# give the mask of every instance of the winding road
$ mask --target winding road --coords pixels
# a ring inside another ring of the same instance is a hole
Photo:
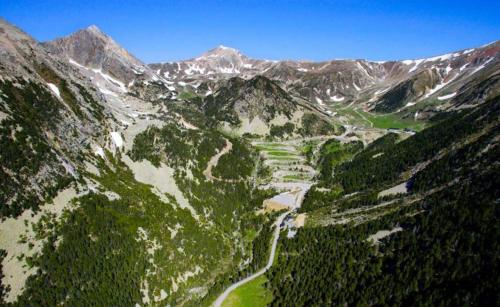
[[[232,291],[264,274],[273,264],[275,256],[282,223],[289,214],[299,208],[302,203],[306,193],[312,185],[311,180],[289,182],[278,176],[275,181],[271,182],[260,188],[272,188],[282,192],[269,200],[275,199],[288,208],[286,212],[280,215],[273,224],[275,226],[273,234],[271,247],[267,264],[257,272],[245,278],[234,283],[224,290],[217,298],[211,306],[220,307]],[[207,178],[213,180],[218,180],[211,175],[211,166],[217,165],[217,162],[220,157],[231,149],[231,144],[228,140],[225,148],[211,159],[208,168],[203,172]],[[296,148],[299,144],[297,140],[290,140],[281,142],[283,146],[279,146],[279,150],[297,153]],[[289,200],[289,194],[294,194],[293,201],[285,201],[277,197],[283,194],[287,194]],[[328,140],[328,137],[322,136],[310,139]],[[254,142],[253,145],[265,145],[269,142]],[[273,156],[266,156],[266,160],[272,160]],[[345,135],[336,137],[344,138]],[[279,174],[279,171],[274,172]],[[346,134],[350,131],[346,131]]]
[[[240,286],[262,275],[272,266],[275,256],[276,249],[279,237],[280,231],[280,226],[285,218],[291,211],[287,211],[279,216],[273,225],[275,225],[272,244],[268,262],[264,268],[253,274],[233,284],[224,291],[215,301],[213,305],[215,307],[220,307],[229,294],[234,290]]]

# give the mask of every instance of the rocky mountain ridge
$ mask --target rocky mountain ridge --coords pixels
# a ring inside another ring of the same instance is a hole
[[[213,49],[199,57],[190,60],[149,65],[157,74],[174,83],[188,88],[202,95],[211,94],[219,84],[219,80],[237,76],[248,80],[257,75],[262,75],[276,82],[287,91],[318,105],[329,104],[354,105],[370,111],[385,112],[406,111],[407,108],[419,103],[423,109],[429,108],[427,102],[437,102],[443,108],[454,106],[469,83],[475,80],[492,78],[482,96],[496,95],[498,86],[496,80],[498,72],[497,66],[500,58],[500,41],[479,47],[428,58],[410,60],[378,62],[363,60],[337,60],[321,62],[289,61],[272,61],[251,59],[235,49],[223,46]],[[207,81],[211,86],[199,86]],[[391,102],[397,97],[398,104]],[[435,107],[431,111],[436,112]]]
[[[104,33],[96,25],[92,25],[84,29],[80,30],[68,36],[51,41],[43,43],[43,46],[51,53],[66,60],[81,71],[81,73],[91,78],[93,82],[100,90],[104,94],[118,95],[128,93],[132,93],[137,96],[149,100],[156,98],[151,96],[152,92],[157,96],[161,95],[170,97],[173,87],[169,86],[169,82],[155,74],[154,71],[114,41],[111,37]]]
[[[425,120],[441,112],[463,107],[465,99],[479,103],[499,94],[498,82],[500,51],[500,42],[496,41],[483,46],[428,58],[396,61],[340,60],[319,62],[297,61],[275,61],[252,59],[231,47],[219,46],[189,60],[145,65],[133,56],[95,26],[91,26],[66,37],[43,44],[52,52],[63,57],[92,78],[94,83],[105,93],[128,93],[150,101],[161,99],[175,100],[181,92],[190,92],[203,97],[208,96],[227,84],[225,80],[235,77],[249,80],[260,74],[273,81],[291,95],[332,113],[339,107],[347,106],[374,113],[397,113],[398,117]],[[472,92],[478,82],[482,87]]]
[[[68,182],[80,178],[75,166],[83,164],[79,157],[97,143],[105,141],[104,132],[112,127],[114,122],[113,115],[106,109],[104,96],[97,91],[90,81],[70,65],[53,57],[41,46],[25,33],[0,19],[0,116],[2,127],[0,138],[2,143],[1,158],[1,202],[8,205],[2,207],[1,216],[16,215],[28,208],[35,208],[47,198],[53,197],[54,192],[68,184]]]

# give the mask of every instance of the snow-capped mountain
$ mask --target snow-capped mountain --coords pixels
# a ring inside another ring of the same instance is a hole
[[[222,45],[210,50],[198,57],[184,61],[176,62],[170,62],[148,65],[159,75],[169,80],[177,81],[189,81],[189,79],[208,79],[215,80],[232,76],[244,76],[251,77],[262,72],[273,63],[270,61],[252,59],[244,55],[239,51],[233,48],[227,47]]]
[[[290,94],[322,107],[333,107],[338,104],[359,106],[368,111],[413,113],[423,118],[432,116],[435,112],[459,105],[466,98],[474,103],[481,102],[497,91],[498,67],[500,48],[500,41],[483,46],[428,58],[409,60],[379,62],[364,60],[336,60],[320,62],[296,61],[275,61],[252,59],[234,48],[219,46],[189,60],[145,65],[94,25],[70,35],[44,44],[52,53],[62,56],[92,79],[95,85],[105,94],[129,93],[147,100],[155,100],[159,97],[175,100],[177,93],[187,91],[206,97],[226,84],[221,82],[235,76],[248,80],[258,75],[262,75],[275,82]],[[470,87],[477,82],[483,85],[471,92]]]
[[[146,65],[131,54],[117,43],[109,36],[101,31],[97,26],[92,25],[87,28],[80,30],[68,36],[51,41],[43,44],[51,53],[66,59],[71,64],[80,69],[81,72],[91,78],[96,86],[105,94],[112,95],[118,95],[124,93],[131,92],[141,96],[145,95],[143,88],[146,86],[160,87],[160,90],[175,89],[172,87],[167,87],[169,83],[158,76]]]
[[[184,61],[150,65],[158,74],[176,84],[187,87],[201,95],[213,93],[221,83],[216,80],[237,76],[248,80],[257,75],[263,75],[276,82],[284,89],[302,98],[321,105],[338,103],[359,105],[366,109],[381,112],[402,111],[423,101],[436,101],[445,106],[453,104],[453,100],[458,101],[469,83],[477,79],[490,78],[498,74],[500,43],[498,41],[481,47],[459,51],[444,55],[421,59],[396,61],[377,62],[365,60],[336,60],[321,62],[289,61],[272,61],[251,59],[235,49],[221,46],[211,50],[196,58]],[[483,90],[478,99],[483,101],[497,84],[496,77],[491,81],[485,83]],[[396,99],[397,103],[392,102]]]

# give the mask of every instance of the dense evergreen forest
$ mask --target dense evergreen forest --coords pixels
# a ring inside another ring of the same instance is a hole
[[[229,141],[232,143],[232,149],[228,153],[221,156],[216,166],[213,170],[213,175],[218,178],[237,180],[244,179],[250,176],[254,168],[254,163],[258,158],[257,153],[250,150],[250,146],[248,144],[244,144],[242,140],[233,138]]]
[[[161,294],[159,289],[166,289],[168,296],[163,302],[175,305],[184,304],[186,299],[201,300],[213,293],[210,287],[249,274],[265,260],[271,232],[270,223],[264,216],[255,216],[254,211],[274,192],[255,189],[245,178],[255,169],[255,155],[244,141],[233,140],[233,151],[224,156],[233,167],[216,169],[223,177],[243,179],[233,182],[209,182],[202,173],[211,157],[225,146],[225,136],[216,131],[208,129],[190,130],[175,124],[168,124],[161,128],[150,127],[135,138],[133,147],[127,154],[135,161],[149,160],[155,166],[167,165],[176,169],[173,175],[176,184],[192,208],[181,207],[178,196],[153,190],[150,185],[137,181],[132,171],[123,161],[125,152],[105,152],[105,158],[95,158],[99,173],[90,173],[80,170],[88,178],[99,184],[99,188],[75,199],[75,208],[64,213],[61,221],[53,222],[49,215],[35,225],[37,239],[44,240],[42,251],[26,259],[28,265],[37,271],[27,279],[26,289],[14,305],[20,306],[35,305],[53,306],[58,304],[124,306],[146,301],[152,302]],[[204,291],[192,298],[187,289],[200,288]],[[192,276],[182,277],[183,272],[194,272]],[[0,288],[0,301],[5,291]]]
[[[392,139],[386,139],[375,145],[373,149],[360,153],[351,161],[340,166],[335,169],[335,176],[332,180],[342,186],[346,193],[358,191],[368,188],[378,188],[399,178],[402,172],[407,171],[418,164],[434,158],[448,149],[452,144],[462,142],[485,129],[489,129],[493,126],[498,126],[498,115],[500,111],[500,98],[496,98],[472,110],[463,110],[430,128],[426,129],[407,139],[398,143],[398,147],[393,145]]]
[[[300,231],[294,239],[282,241],[283,246],[278,261],[269,275],[274,296],[273,306],[373,305],[431,305],[462,306],[466,305],[491,306],[500,304],[500,284],[498,279],[500,247],[500,211],[496,202],[500,196],[498,189],[499,183],[498,167],[482,175],[472,178],[469,185],[457,184],[413,205],[423,213],[411,215],[404,209],[395,214],[358,226],[330,226],[323,228],[307,228]],[[381,244],[378,249],[367,241],[368,236],[381,229],[390,229],[397,225],[403,227],[404,231],[395,234]]]
[[[349,223],[318,227],[313,223],[300,230],[294,239],[281,239],[280,257],[268,275],[270,288],[274,295],[273,306],[385,305],[398,306],[500,306],[500,244],[500,210],[497,205],[500,198],[499,132],[499,98],[472,110],[464,110],[403,141],[395,134],[389,134],[372,143],[351,160],[333,167],[334,171],[322,174],[321,187],[313,187],[308,193],[300,210],[317,218],[328,212],[340,213],[353,208],[364,210],[377,206],[391,208]],[[408,193],[381,197],[377,194],[383,189],[399,183],[402,178],[407,178]],[[398,228],[394,233],[377,241],[367,240],[372,234]],[[322,158],[328,157],[328,151],[324,151]]]

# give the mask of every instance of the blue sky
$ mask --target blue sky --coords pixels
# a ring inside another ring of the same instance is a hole
[[[0,15],[24,30],[40,41],[48,40],[65,35],[94,23],[133,54],[147,63],[192,58],[220,44],[237,48],[250,57],[271,59],[322,60],[341,58],[361,58],[379,60],[417,58],[441,54],[460,49],[477,46],[500,39],[500,0],[481,1],[412,1],[408,0],[392,1],[301,1],[297,0],[281,1],[169,1],[142,1],[88,0],[84,1],[0,0]]]

